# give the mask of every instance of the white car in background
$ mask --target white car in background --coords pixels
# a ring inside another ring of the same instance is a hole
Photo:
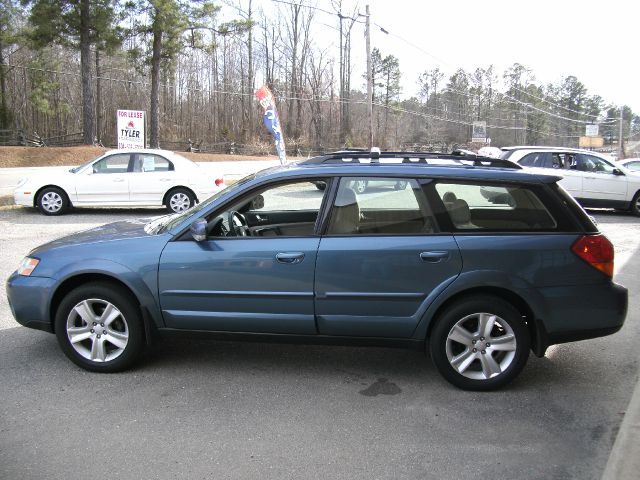
[[[504,149],[502,158],[515,162],[528,169],[542,173],[560,176],[563,179],[559,182],[583,207],[602,208],[614,208],[620,210],[627,210],[640,217],[640,172],[635,172],[626,167],[622,162],[615,162],[609,156],[586,150],[558,147],[508,147]]]
[[[634,172],[640,172],[640,158],[628,158],[615,162],[619,165],[621,165],[626,168]]]
[[[41,174],[21,179],[14,192],[15,204],[30,207],[37,207],[44,215],[60,215],[73,206],[81,207],[86,206],[115,207],[164,206],[171,212],[182,212],[225,187],[222,175],[213,177],[195,163],[180,155],[170,151],[145,149],[110,150],[99,157],[69,171]]]

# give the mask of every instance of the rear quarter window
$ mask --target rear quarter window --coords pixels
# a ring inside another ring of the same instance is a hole
[[[452,226],[454,231],[500,231],[517,232],[540,231],[558,231],[560,223],[552,211],[541,198],[540,189],[524,185],[505,185],[485,183],[469,183],[437,182],[434,187],[437,197],[442,203],[443,207],[441,218]]]

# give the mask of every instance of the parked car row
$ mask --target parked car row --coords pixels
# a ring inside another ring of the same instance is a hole
[[[35,175],[20,180],[14,192],[14,204],[37,208],[45,215],[61,215],[73,206],[133,207],[138,206],[165,206],[170,212],[177,213],[182,212],[224,188],[224,177],[220,175],[211,179],[197,164],[176,153],[163,150],[122,150],[110,151],[82,165],[63,172]]]
[[[602,208],[612,208],[631,212],[640,217],[640,158],[617,162],[605,155],[585,150],[559,147],[545,147],[523,146],[505,148],[501,158],[510,160],[535,172],[550,174],[561,177],[560,183],[583,207]]]

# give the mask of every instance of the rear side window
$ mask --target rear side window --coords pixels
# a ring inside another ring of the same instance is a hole
[[[557,229],[558,223],[534,190],[525,185],[501,185],[478,183],[448,183],[440,182],[435,185],[435,189],[444,206],[444,214],[451,223],[454,229],[458,231],[545,231]]]
[[[341,179],[332,210],[326,235],[419,235],[437,232],[435,221],[421,185],[415,179],[409,178],[352,177]]]
[[[543,168],[551,168],[551,152],[536,152],[525,155],[518,163],[523,166]]]

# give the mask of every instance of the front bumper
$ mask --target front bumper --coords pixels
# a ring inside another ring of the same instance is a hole
[[[26,327],[32,328],[49,332],[53,332],[53,319],[50,310],[50,302],[55,286],[55,280],[51,278],[32,276],[22,276],[14,272],[9,278],[6,285],[6,290],[9,303],[13,315],[17,322]]]

